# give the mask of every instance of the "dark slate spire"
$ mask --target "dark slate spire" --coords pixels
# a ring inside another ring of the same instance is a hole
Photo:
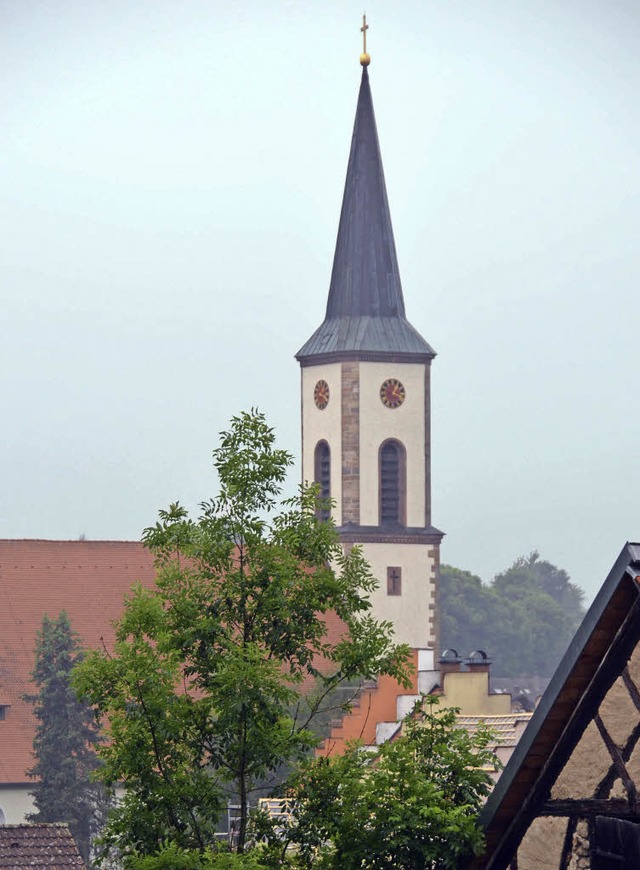
[[[404,304],[370,87],[367,66],[363,64],[363,69],[342,206],[325,320],[295,356],[301,363],[317,361],[317,357],[355,356],[369,359],[388,358],[390,354],[413,359],[430,359],[436,354],[406,319]]]

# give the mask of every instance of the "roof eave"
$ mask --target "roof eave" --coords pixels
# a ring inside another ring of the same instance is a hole
[[[295,357],[302,367],[321,365],[339,362],[347,362],[351,361],[364,362],[411,363],[416,363],[428,365],[435,357],[437,353],[406,353],[400,352],[356,350],[347,350],[324,353],[306,354],[297,353]]]
[[[486,860],[481,857],[472,863],[472,867],[502,867],[519,843],[535,812],[535,802],[561,764],[560,754],[570,739],[578,740],[570,725],[578,720],[582,700],[587,691],[598,697],[607,693],[606,679],[597,676],[605,674],[606,662],[616,640],[623,641],[622,628],[636,622],[635,631],[640,632],[639,618],[640,600],[637,577],[640,573],[640,544],[627,542],[588,611],[536,709],[532,718],[480,815],[480,821],[486,833]],[[541,755],[547,759],[534,777],[535,764],[526,762]],[[635,643],[634,637],[630,637],[627,644]],[[553,708],[555,714],[552,719],[549,714]],[[513,807],[518,807],[517,813],[512,814]]]

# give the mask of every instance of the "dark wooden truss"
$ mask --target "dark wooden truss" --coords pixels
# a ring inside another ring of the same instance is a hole
[[[636,822],[640,822],[640,809],[636,787],[628,771],[626,766],[640,738],[640,719],[631,729],[624,746],[620,749],[609,733],[600,715],[597,712],[593,719],[611,758],[609,769],[596,788],[591,798],[573,799],[549,799],[542,806],[539,814],[543,816],[567,817],[568,822],[564,840],[559,870],[568,870],[572,854],[575,834],[580,820],[589,822],[589,839],[593,843],[594,823],[596,816],[604,816]],[[621,676],[626,689],[636,709],[640,714],[640,692],[630,674],[626,665]],[[613,798],[609,796],[614,783],[619,777],[626,792],[626,798]]]
[[[578,827],[589,834],[589,846],[593,853],[596,818],[603,818],[600,828],[607,826],[606,819],[613,819],[613,825],[640,822],[640,805],[635,784],[629,774],[628,763],[640,739],[640,717],[632,716],[623,747],[616,744],[598,712],[605,697],[619,676],[636,710],[640,715],[640,690],[631,677],[627,664],[640,639],[640,544],[626,544],[584,620],[486,806],[482,818],[487,840],[487,853],[471,863],[472,868],[517,868],[517,850],[533,819],[542,815],[567,819],[559,870],[567,870]],[[552,788],[591,721],[596,725],[610,759],[606,772],[589,797],[561,800],[552,797]],[[624,796],[610,796],[617,780],[622,782]]]

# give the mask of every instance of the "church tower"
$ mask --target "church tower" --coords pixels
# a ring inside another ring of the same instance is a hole
[[[369,57],[365,52],[360,59],[363,67],[325,319],[296,355],[301,367],[302,411],[302,480],[319,482],[322,496],[335,499],[333,514],[343,545],[361,544],[380,586],[372,597],[374,616],[393,621],[397,639],[415,648],[437,648],[439,638],[436,601],[441,533],[431,525],[430,446],[430,368],[435,352],[407,320],[405,311],[368,74]]]

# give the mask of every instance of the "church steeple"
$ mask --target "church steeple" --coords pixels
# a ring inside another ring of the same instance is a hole
[[[365,51],[360,87],[325,318],[320,327],[295,356],[301,363],[314,362],[316,357],[350,358],[376,358],[380,355],[396,354],[414,361],[425,361],[434,357],[435,352],[406,319],[404,302],[368,74],[368,56]]]
[[[430,650],[438,646],[437,593],[439,546],[443,533],[431,524],[430,372],[434,351],[406,319],[405,310],[368,75],[370,59],[364,43],[360,62],[363,67],[325,320],[296,355],[301,365],[302,480],[316,482],[325,505],[318,508],[320,517],[332,516],[344,546],[360,545],[380,586],[370,595],[374,616],[393,621],[398,639],[417,649]]]

